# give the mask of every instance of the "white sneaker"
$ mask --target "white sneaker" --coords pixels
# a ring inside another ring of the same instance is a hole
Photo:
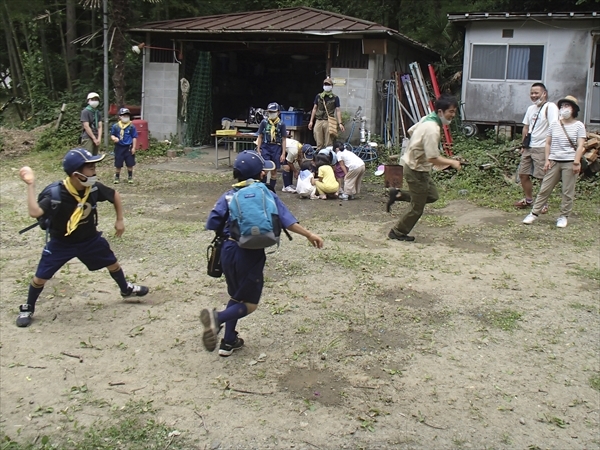
[[[567,225],[567,217],[563,216],[561,216],[557,219],[556,226],[559,228],[565,228]]]
[[[525,224],[532,224],[537,218],[533,213],[529,213],[523,220],[522,223]]]

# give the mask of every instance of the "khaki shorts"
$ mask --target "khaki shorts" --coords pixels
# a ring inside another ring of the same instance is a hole
[[[545,174],[543,169],[545,162],[545,147],[536,147],[534,148],[524,149],[521,155],[519,170],[519,175],[530,175],[538,179],[543,179]]]

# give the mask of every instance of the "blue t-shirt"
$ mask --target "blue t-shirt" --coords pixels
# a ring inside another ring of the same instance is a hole
[[[222,223],[225,216],[228,212],[228,199],[230,200],[235,192],[235,189],[231,189],[223,194],[217,201],[210,213],[206,225],[206,229],[216,231]],[[287,228],[298,221],[276,194],[271,192],[277,207],[280,220],[283,227]],[[222,234],[229,236],[229,219],[228,219]]]
[[[117,146],[126,147],[132,146],[133,139],[138,137],[137,131],[134,125],[130,123],[122,130],[118,123],[115,123],[111,128],[111,135],[119,138],[119,142],[114,144]]]

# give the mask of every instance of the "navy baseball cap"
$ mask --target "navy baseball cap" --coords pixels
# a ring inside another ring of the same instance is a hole
[[[87,150],[83,148],[76,148],[68,151],[63,159],[62,163],[64,171],[69,175],[81,168],[84,164],[98,162],[104,159],[106,155],[105,154],[99,155],[93,155]]]
[[[120,108],[119,111],[119,116],[124,115],[131,115],[130,110],[127,108]]]
[[[271,104],[270,102],[267,108],[267,111],[279,111],[280,109],[279,104],[275,102],[272,102]]]
[[[269,160],[264,160],[256,151],[246,150],[239,154],[234,162],[233,168],[238,170],[242,178],[248,179],[257,175],[264,170],[266,171],[275,169],[276,167],[274,162]]]
[[[304,144],[301,149],[302,153],[303,153],[304,159],[311,160],[314,158],[314,152],[315,154],[313,147],[309,144]]]

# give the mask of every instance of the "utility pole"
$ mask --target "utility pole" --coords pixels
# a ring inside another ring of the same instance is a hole
[[[103,138],[105,150],[108,151],[108,138],[109,134],[108,123],[109,96],[108,85],[108,45],[109,47],[108,38],[108,0],[103,0],[103,39],[104,53],[103,51],[104,58],[103,71],[104,69],[103,78],[103,100],[104,106],[103,113],[104,119],[103,134],[104,134]]]

